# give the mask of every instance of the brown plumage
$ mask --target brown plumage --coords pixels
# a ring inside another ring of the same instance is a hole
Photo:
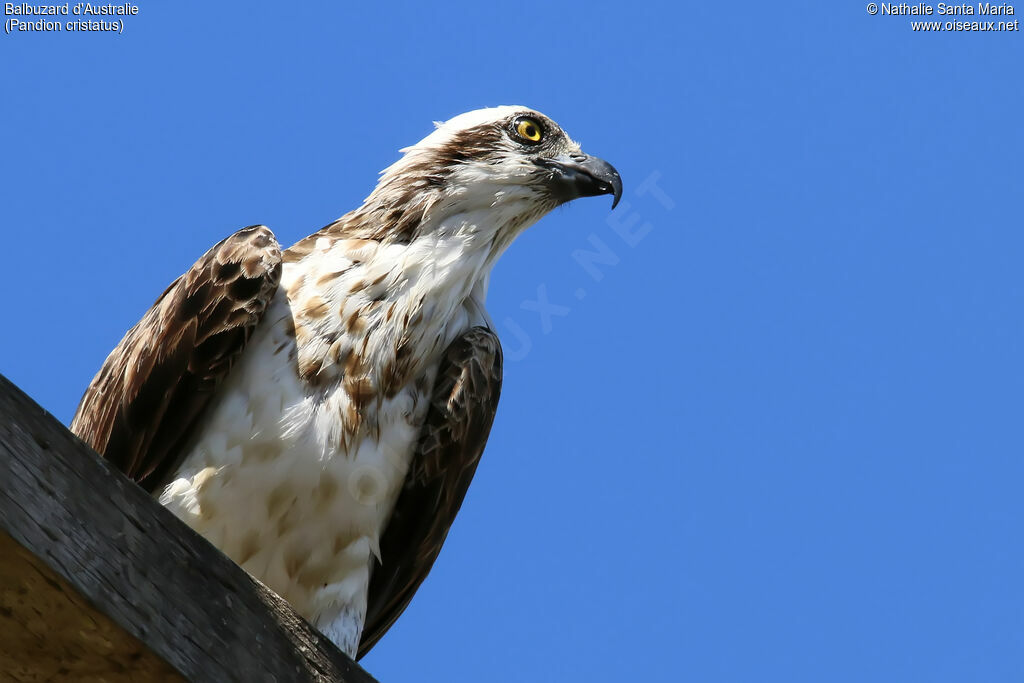
[[[280,282],[282,257],[279,245],[270,230],[263,226],[249,226],[218,243],[205,254],[186,273],[174,281],[112,351],[86,391],[70,426],[73,432],[130,477],[152,492],[177,460],[196,423],[264,313]]]
[[[577,197],[621,193],[621,180],[610,164],[586,155],[548,118],[519,106],[469,112],[442,125],[389,168],[363,205],[282,253],[272,233],[262,225],[246,228],[216,245],[170,286],[111,353],[85,393],[72,424],[73,432],[159,498],[160,502],[277,592],[347,653],[361,657],[381,638],[404,610],[436,560],[478,464],[496,412],[502,377],[502,352],[484,305],[490,269],[515,236],[557,205]]]
[[[502,353],[499,340],[491,330],[474,326],[447,349],[431,399],[430,407],[416,451],[387,529],[381,540],[381,561],[372,573],[367,615],[359,651],[360,658],[382,637],[404,610],[435,561],[472,480],[495,416],[502,382]]]
[[[174,281],[108,357],[81,400],[70,429],[149,492],[156,492],[188,441],[202,413],[264,313],[280,279],[282,256],[274,235],[265,226],[250,226],[221,241],[207,252],[186,273]],[[368,612],[358,654],[361,658],[393,625],[433,566],[474,474],[496,413],[502,378],[502,355],[499,339],[487,328],[474,327],[455,340],[444,354],[420,438],[397,503],[380,542],[381,558],[373,571],[368,598]]]

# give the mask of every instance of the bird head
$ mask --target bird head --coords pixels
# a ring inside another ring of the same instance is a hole
[[[587,155],[554,121],[540,113],[522,106],[502,106],[468,112],[436,125],[433,132],[415,145],[403,149],[404,156],[383,172],[376,188],[363,206],[368,210],[388,212],[401,209],[404,215],[415,206],[421,227],[435,225],[454,215],[482,211],[500,215],[497,223],[514,227],[516,232],[557,206],[577,198],[609,194],[613,196],[613,209],[622,195],[621,179],[615,168],[604,160]]]

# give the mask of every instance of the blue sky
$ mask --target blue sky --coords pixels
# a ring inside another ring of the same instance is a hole
[[[5,335],[0,335],[0,370],[66,423],[104,356],[171,280],[217,240],[246,224],[265,223],[289,244],[359,204],[380,171],[439,120],[476,107],[519,102],[546,112],[593,153],[617,165],[627,189],[618,210],[604,197],[561,208],[522,236],[495,270],[488,304],[508,353],[502,402],[487,452],[440,560],[404,616],[363,664],[382,681],[987,681],[1024,681],[1024,506],[1022,198],[1022,33],[912,33],[908,17],[870,16],[862,3],[510,3],[409,6],[336,3],[144,2],[120,35],[17,34],[0,36],[3,142],[0,170]],[[604,262],[584,267],[587,252],[602,251]]]

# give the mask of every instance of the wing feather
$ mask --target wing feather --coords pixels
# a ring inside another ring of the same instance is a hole
[[[405,479],[404,486],[380,543],[381,561],[375,565],[369,589],[367,616],[358,654],[361,658],[382,637],[404,610],[436,560],[451,525],[461,505],[482,453],[496,412],[502,380],[502,353],[500,343],[494,332],[484,327],[474,327],[449,346],[442,362],[416,452]]]
[[[152,491],[176,461],[197,420],[263,316],[280,282],[282,257],[280,247],[269,228],[252,225],[233,234],[210,249],[187,272],[173,282],[112,351],[86,391],[71,424],[71,431],[136,481]]]

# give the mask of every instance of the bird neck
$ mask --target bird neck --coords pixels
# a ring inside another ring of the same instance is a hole
[[[473,215],[457,217],[406,243],[345,237],[321,231],[311,242],[300,243],[303,253],[298,259],[292,247],[281,279],[293,317],[300,375],[311,382],[347,381],[358,376],[374,392],[386,396],[419,377],[427,366],[434,364],[456,335],[475,324],[488,324],[483,308],[490,269],[504,245],[489,231],[476,227]]]

